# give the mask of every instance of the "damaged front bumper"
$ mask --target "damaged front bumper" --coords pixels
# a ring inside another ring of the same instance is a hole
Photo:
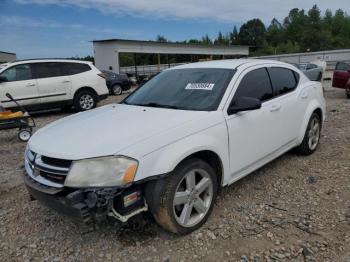
[[[64,188],[57,188],[44,185],[34,180],[25,172],[24,179],[26,186],[31,197],[37,200],[43,204],[63,214],[88,225],[105,220],[108,215],[115,218],[121,222],[125,222],[131,217],[137,214],[148,210],[148,208],[144,195],[142,184],[132,185],[126,188],[119,188],[115,187],[109,188],[87,188],[77,189],[62,187]]]

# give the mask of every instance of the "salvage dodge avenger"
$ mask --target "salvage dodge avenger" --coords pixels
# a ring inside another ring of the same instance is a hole
[[[196,63],[175,67],[162,72],[130,95],[119,104],[110,104],[88,112],[79,113],[52,123],[36,132],[29,142],[25,154],[25,182],[31,197],[61,212],[93,225],[109,216],[123,222],[141,212],[150,211],[157,221],[166,230],[180,234],[186,234],[198,228],[206,221],[212,210],[219,188],[229,185],[293,148],[298,152],[305,155],[312,154],[318,147],[321,129],[325,116],[325,103],[321,83],[311,81],[298,69],[291,65],[276,61],[240,59]]]

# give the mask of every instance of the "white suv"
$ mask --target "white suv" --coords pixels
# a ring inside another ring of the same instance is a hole
[[[169,231],[182,234],[189,233],[203,224],[211,212],[219,187],[229,185],[293,148],[305,155],[311,154],[317,149],[325,113],[325,103],[321,83],[310,81],[298,68],[281,62],[273,61],[239,59],[188,64],[166,70],[150,80],[119,104],[112,104],[57,121],[37,131],[29,141],[25,155],[25,182],[32,197],[51,207],[89,223],[110,216],[124,222],[132,216],[147,210],[153,214],[157,222]]]
[[[27,109],[32,110],[57,107],[71,107],[73,104],[77,111],[84,111],[94,108],[99,100],[107,97],[108,91],[104,75],[90,62],[72,60],[52,59],[45,59],[43,60],[25,60],[17,61],[0,65],[0,104],[6,108],[12,108],[17,106],[13,102],[6,97],[6,93],[9,93]]]

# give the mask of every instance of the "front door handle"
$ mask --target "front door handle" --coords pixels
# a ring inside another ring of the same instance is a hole
[[[270,108],[270,112],[274,112],[280,110],[281,106],[282,105],[274,104],[276,105],[272,105]]]
[[[32,87],[36,85],[34,83],[30,83],[25,86],[30,87]]]
[[[67,80],[63,80],[65,81],[62,81],[62,83],[69,83],[71,81]]]

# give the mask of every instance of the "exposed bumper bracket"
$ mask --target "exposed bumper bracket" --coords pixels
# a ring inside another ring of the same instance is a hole
[[[135,210],[128,214],[123,216],[124,215],[119,214],[114,208],[113,206],[111,210],[107,215],[115,218],[121,222],[125,223],[126,222],[132,217],[138,214],[143,212],[148,211],[148,206],[145,200],[144,202],[144,206],[140,208]]]

